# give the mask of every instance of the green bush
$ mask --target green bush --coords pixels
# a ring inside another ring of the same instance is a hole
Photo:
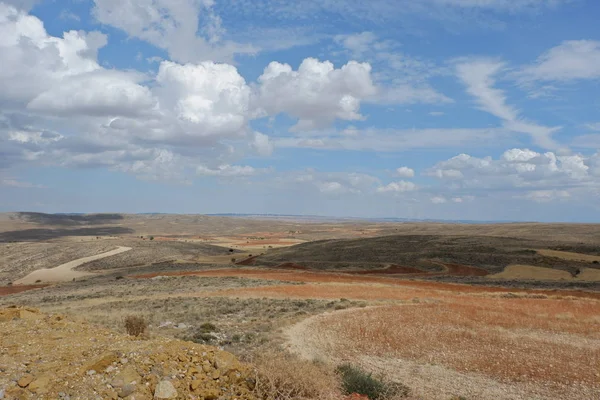
[[[407,396],[408,392],[408,388],[401,384],[389,382],[373,377],[371,373],[368,373],[357,367],[347,364],[342,364],[335,370],[340,375],[342,382],[342,388],[347,395],[355,393],[368,396],[369,400],[384,400],[391,397]]]
[[[205,322],[199,326],[199,331],[206,333],[219,331],[218,330],[218,328],[213,324],[209,322]]]

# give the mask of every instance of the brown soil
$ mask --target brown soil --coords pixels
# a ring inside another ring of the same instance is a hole
[[[37,289],[42,288],[47,286],[49,285],[20,285],[18,286],[1,286],[0,289],[0,296],[5,296],[22,292],[34,289]]]
[[[239,362],[232,354],[221,351],[214,347],[160,337],[154,338],[128,336],[60,315],[45,315],[32,308],[0,308],[0,335],[2,341],[0,385],[3,395],[10,399],[55,399],[60,398],[101,399],[133,398],[138,399],[167,398],[185,398],[255,400],[250,383],[255,374],[250,366]],[[170,396],[164,395],[165,391],[170,391]]]

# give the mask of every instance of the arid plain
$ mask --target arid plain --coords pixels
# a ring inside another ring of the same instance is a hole
[[[166,340],[171,338],[220,347],[272,375],[278,374],[281,387],[299,386],[285,394],[263,394],[257,398],[344,398],[334,368],[347,363],[407,388],[392,398],[440,399],[600,399],[600,226],[589,224],[488,224],[402,223],[358,221],[296,220],[292,218],[246,218],[188,215],[54,215],[31,213],[0,214],[0,307],[15,305],[38,309],[47,314],[60,314],[116,332],[124,332],[123,319],[133,314],[149,322],[147,336]],[[24,372],[2,351],[0,391]],[[41,398],[22,389],[20,398]],[[1,335],[12,334],[7,324]]]

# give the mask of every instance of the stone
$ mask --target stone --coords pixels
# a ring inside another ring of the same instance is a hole
[[[163,380],[158,383],[155,390],[154,395],[154,399],[173,399],[177,398],[178,394],[177,390],[175,388],[171,382],[167,380]]]
[[[111,382],[112,387],[120,388],[128,384],[139,383],[141,382],[141,377],[133,367],[129,365],[126,367],[118,374],[115,377]]]
[[[118,392],[118,395],[123,398],[124,398],[134,393],[136,389],[136,387],[132,384],[127,384],[123,385]]]
[[[105,369],[118,359],[116,353],[112,352],[106,352],[96,359],[84,365],[82,369],[82,373],[86,373],[91,370],[98,372],[104,372]]]
[[[29,384],[28,389],[33,392],[37,394],[40,394],[47,393],[49,389],[49,385],[51,381],[51,377],[48,375],[42,375]]]
[[[18,385],[23,388],[27,387],[34,379],[34,377],[30,374],[25,374],[27,375],[23,375],[17,382]]]
[[[219,398],[220,394],[221,394],[219,389],[212,388],[208,389],[205,389],[198,394],[206,400],[215,400]]]

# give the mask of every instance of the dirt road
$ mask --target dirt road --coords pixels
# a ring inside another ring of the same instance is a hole
[[[87,272],[73,270],[83,264],[96,260],[125,252],[130,250],[133,248],[120,246],[115,249],[107,252],[95,255],[74,260],[53,268],[47,269],[39,269],[20,279],[13,283],[16,285],[26,285],[43,282],[54,282],[69,281],[73,279],[94,274]]]

